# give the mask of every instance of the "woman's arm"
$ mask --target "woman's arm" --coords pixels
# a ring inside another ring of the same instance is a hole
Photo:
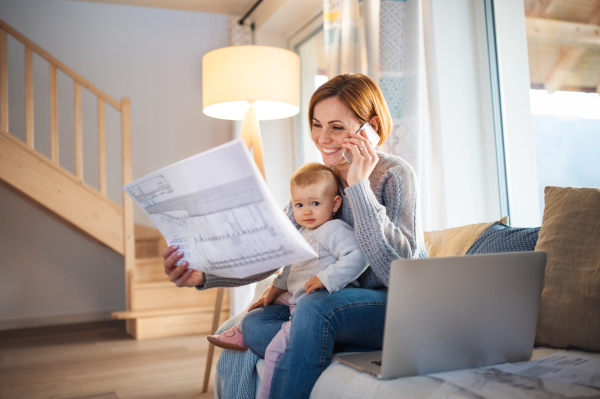
[[[195,285],[196,289],[201,290],[218,287],[237,287],[245,285],[263,280],[271,275],[279,269],[275,269],[270,271],[266,272],[240,279],[234,278],[227,278],[218,276],[211,274],[205,273],[205,281],[203,285]]]
[[[377,276],[383,284],[388,285],[390,264],[394,260],[400,258],[410,259],[423,256],[423,241],[422,232],[418,225],[417,194],[416,180],[413,171],[407,165],[394,167],[385,172],[382,183],[382,200],[386,205],[382,205],[377,199],[371,188],[369,180],[363,180],[349,187],[345,190],[354,218],[354,227],[359,243],[367,261]]]

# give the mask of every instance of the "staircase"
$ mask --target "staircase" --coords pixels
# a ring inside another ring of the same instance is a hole
[[[117,101],[92,84],[0,19],[0,178],[56,214],[118,253],[124,255],[126,292],[126,309],[112,314],[113,318],[125,319],[128,333],[138,339],[211,332],[213,324],[225,310],[215,312],[215,303],[223,298],[223,291],[214,290],[202,291],[178,288],[164,274],[160,251],[167,246],[157,230],[133,224],[133,201],[123,192],[123,207],[107,197],[105,110],[107,104],[119,112],[121,117],[122,185],[131,182],[132,170],[131,157],[130,104],[129,97]],[[25,143],[9,133],[8,68],[7,35],[22,43],[25,49]],[[49,159],[34,148],[34,127],[33,52],[48,62],[50,74],[50,131],[51,155]],[[59,163],[57,74],[59,70],[73,80],[74,94],[75,166],[74,174],[61,167]],[[82,86],[97,98],[99,186],[96,190],[83,180],[83,153]]]
[[[164,271],[163,260],[160,254],[168,245],[157,230],[139,225],[135,225],[135,246],[136,254],[135,265],[130,287],[131,301],[129,310],[112,313],[113,318],[127,320],[128,332],[138,339],[145,339],[181,335],[213,333],[213,320],[218,291],[214,289],[200,292],[194,289],[176,287],[168,278]],[[219,316],[222,321],[228,318],[229,309],[226,305]],[[225,299],[224,304],[228,304],[228,290],[224,294]]]

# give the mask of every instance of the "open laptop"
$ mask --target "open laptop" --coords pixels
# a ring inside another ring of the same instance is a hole
[[[394,261],[391,266],[383,345],[383,351],[352,354],[339,354],[335,357],[340,362],[381,379],[387,379],[487,366],[502,363],[529,360],[532,354],[546,260],[546,252],[537,251],[454,257]]]

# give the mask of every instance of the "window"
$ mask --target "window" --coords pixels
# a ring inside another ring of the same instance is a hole
[[[524,0],[524,8],[526,25],[530,80],[531,84],[530,99],[534,138],[541,213],[544,208],[544,186],[600,187],[600,161],[598,155],[600,145],[600,47],[590,45],[586,35],[599,29],[600,21],[600,1],[577,2],[573,1],[548,1]]]
[[[325,53],[325,43],[323,25],[323,14],[319,15],[307,24],[310,30],[303,32],[293,48],[300,58],[301,84],[300,98],[301,105],[297,120],[296,133],[297,157],[298,167],[307,162],[322,162],[320,154],[310,139],[310,127],[307,119],[309,102],[312,95],[318,87],[328,81],[331,76],[327,76]],[[353,72],[367,74],[367,57],[363,11],[363,1],[359,0],[359,20],[360,24],[358,29],[360,53],[360,71]]]
[[[310,98],[317,88],[328,80],[325,68],[325,58],[323,29],[322,25],[318,30],[296,46],[296,51],[300,58],[301,87],[300,92],[300,111],[297,120],[297,136],[296,140],[297,146],[297,158],[299,163],[297,167],[308,162],[322,162],[320,154],[312,142],[310,136],[310,126],[307,117]]]

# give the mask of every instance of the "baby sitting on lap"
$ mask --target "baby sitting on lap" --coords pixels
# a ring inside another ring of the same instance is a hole
[[[276,277],[271,286],[266,289],[259,300],[250,306],[249,311],[273,303],[289,306],[290,314],[294,314],[295,306],[302,297],[317,290],[327,289],[330,294],[350,285],[358,287],[356,280],[368,266],[360,248],[352,227],[343,221],[333,219],[336,211],[340,208],[342,200],[338,193],[338,181],[332,169],[324,165],[316,163],[309,163],[298,169],[291,178],[290,184],[294,217],[296,221],[301,227],[299,231],[318,254],[318,258],[285,266],[281,274]],[[281,329],[268,346],[265,355],[265,369],[259,398],[268,398],[274,369],[289,341],[291,320],[282,324]],[[221,348],[244,351],[248,349],[243,341],[242,322],[218,335],[209,336],[208,341]]]

